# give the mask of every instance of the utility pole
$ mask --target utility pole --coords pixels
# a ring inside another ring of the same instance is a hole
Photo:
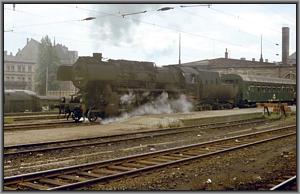
[[[179,33],[179,65],[181,65],[181,33]]]
[[[46,84],[45,88],[46,90],[45,94],[47,97],[48,91],[48,65],[47,63],[46,72]]]

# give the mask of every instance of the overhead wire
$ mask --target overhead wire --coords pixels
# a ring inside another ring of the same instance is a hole
[[[160,9],[146,10],[140,12],[132,13],[109,13],[102,11],[84,8],[77,6],[75,7],[71,6],[69,7],[74,8],[88,11],[98,13],[103,13],[99,16],[103,17],[104,16],[112,16],[120,18],[124,18],[124,19],[136,21],[141,23],[157,27],[169,30],[186,34],[193,36],[199,37],[229,44],[241,47],[245,47],[244,46],[230,42],[208,36],[203,35],[185,31],[175,28],[171,28],[168,26],[166,26],[146,21],[134,18],[128,17],[127,16],[131,15],[140,14],[144,14],[150,12],[154,12]],[[18,28],[39,25],[43,25],[59,23],[65,23],[77,21],[81,21],[79,20],[64,20],[66,21],[61,21],[45,23],[36,24],[32,24],[20,26],[17,26]],[[215,9],[216,8],[214,8],[209,7],[215,11],[220,12],[224,14],[229,15],[238,19],[240,19],[240,17],[234,16],[236,15],[226,13],[226,12]],[[27,14],[36,15],[22,10],[17,10],[20,12],[27,13]],[[188,6],[176,6],[176,8],[181,8],[186,7]],[[193,7],[199,6],[201,5],[196,5]],[[96,20],[99,17],[95,17]],[[11,9],[5,8],[6,9],[10,10]],[[184,11],[187,13],[186,9]],[[253,35],[253,34],[248,33],[248,34]],[[183,9],[180,10],[183,11]]]
[[[207,17],[194,13],[193,13],[185,10],[179,9],[178,10],[184,13],[195,17],[199,17],[205,20],[207,20],[211,18]],[[238,29],[238,31],[246,34],[251,35],[251,36],[260,38],[260,35],[253,34],[242,30],[240,29]],[[273,46],[277,44],[276,42],[269,40],[265,38],[264,37],[264,41],[266,41],[273,45]],[[212,22],[210,19],[210,23],[214,23],[225,26],[227,26],[223,23],[218,21],[214,21]]]
[[[224,40],[218,39],[211,37],[203,35],[190,32],[184,31],[179,29],[171,28],[170,27],[158,24],[146,21],[134,18],[126,17],[122,17],[122,16],[117,14],[109,13],[103,11],[95,10],[91,9],[83,8],[76,6],[77,9],[81,9],[83,10],[95,12],[100,13],[105,13],[110,15],[116,17],[120,18],[121,16],[121,19],[125,19],[135,21],[145,24],[161,28],[166,29],[172,31],[174,31],[178,33],[182,33],[187,34],[193,36],[200,37],[206,39],[214,40],[220,42],[226,43],[232,45],[240,47],[244,47],[242,45],[230,42]]]

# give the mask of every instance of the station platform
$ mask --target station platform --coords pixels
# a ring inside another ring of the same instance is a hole
[[[153,115],[135,116],[130,118],[122,117],[113,118],[99,122],[99,125],[82,126],[57,128],[26,130],[4,130],[4,146],[34,143],[47,142],[76,139],[92,137],[98,137],[116,134],[125,134],[130,132],[150,130],[160,128],[167,128],[173,126],[184,126],[197,122],[197,124],[201,123],[219,121],[218,119],[223,118],[230,120],[236,120],[241,119],[241,116],[254,115],[263,115],[263,108],[248,108],[246,109],[216,110],[185,113],[177,113]]]

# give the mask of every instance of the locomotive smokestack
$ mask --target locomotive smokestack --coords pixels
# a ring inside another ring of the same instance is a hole
[[[287,65],[289,54],[289,27],[282,27],[282,61],[283,65]]]
[[[102,53],[93,53],[93,57],[101,61],[102,59]]]

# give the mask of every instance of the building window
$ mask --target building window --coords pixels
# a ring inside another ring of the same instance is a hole
[[[10,66],[7,66],[7,71],[10,71]]]
[[[31,77],[28,77],[28,80],[31,81]]]
[[[25,72],[25,66],[22,66],[22,72]]]
[[[10,77],[6,77],[6,78],[8,81]]]
[[[32,72],[32,67],[30,66],[28,66],[28,72]]]
[[[11,71],[14,71],[14,65],[11,66]]]
[[[21,72],[21,66],[19,64],[18,68],[18,72]]]
[[[11,79],[14,80],[14,77],[12,75]]]

